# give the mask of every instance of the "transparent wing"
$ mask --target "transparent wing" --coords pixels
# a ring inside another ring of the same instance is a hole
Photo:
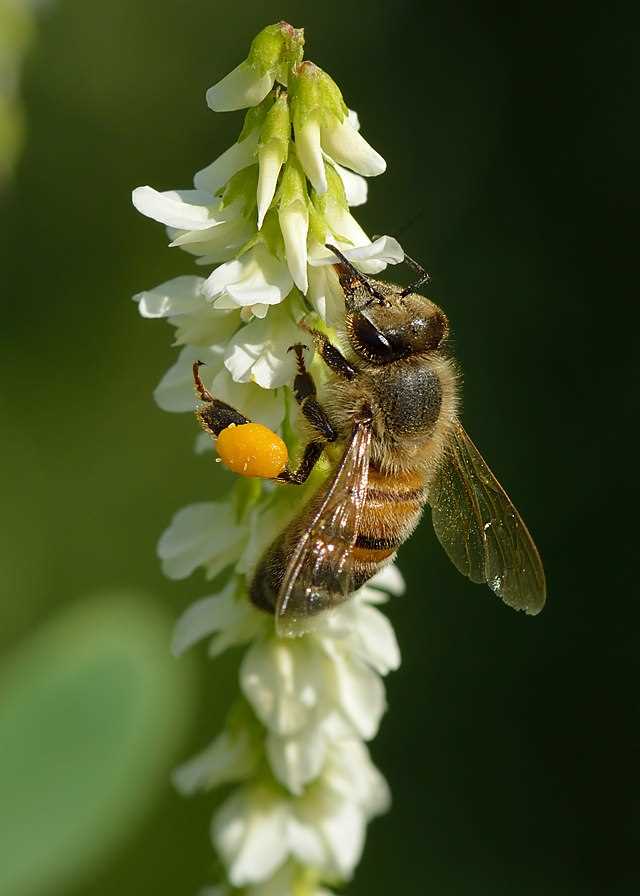
[[[279,635],[300,635],[311,628],[312,617],[346,599],[350,593],[350,575],[349,556],[355,543],[367,489],[371,430],[371,419],[357,420],[347,445],[333,477],[322,494],[319,508],[313,509],[293,552],[284,576],[276,607],[276,625]]]
[[[441,543],[455,566],[474,582],[486,582],[505,603],[533,615],[541,611],[546,599],[545,576],[538,551],[521,517],[461,425],[457,423],[452,432],[445,461],[429,487],[429,500],[432,510],[434,528]]]

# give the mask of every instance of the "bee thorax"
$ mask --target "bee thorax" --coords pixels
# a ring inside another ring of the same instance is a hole
[[[430,367],[418,366],[404,366],[393,371],[386,377],[377,379],[377,397],[384,416],[387,429],[398,434],[418,434],[430,435],[440,416],[443,398],[442,385],[438,373]]]

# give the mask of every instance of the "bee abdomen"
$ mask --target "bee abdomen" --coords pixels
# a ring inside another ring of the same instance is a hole
[[[426,493],[422,477],[418,474],[408,473],[395,476],[385,476],[374,468],[370,468],[368,488],[356,542],[352,555],[355,581],[362,584],[377,572],[396,552],[398,548],[411,534],[419,521],[426,498]]]

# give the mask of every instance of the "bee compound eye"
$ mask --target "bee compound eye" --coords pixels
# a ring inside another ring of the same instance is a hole
[[[277,434],[262,424],[250,422],[245,424],[229,426],[221,432],[216,441],[216,450],[223,464],[234,473],[247,477],[255,477],[271,479],[277,477],[284,469],[288,461],[288,452],[286,444]]]
[[[363,314],[358,314],[354,316],[352,327],[352,331],[354,339],[357,345],[361,349],[364,356],[374,361],[384,361],[392,359],[394,355],[393,349],[389,341],[383,333]]]

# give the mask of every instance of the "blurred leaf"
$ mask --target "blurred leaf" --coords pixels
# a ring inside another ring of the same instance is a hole
[[[165,783],[168,769],[182,740],[189,714],[189,668],[174,662],[168,653],[170,623],[150,600],[128,593],[96,597],[86,603],[72,605],[22,646],[0,667],[0,892],[5,896],[52,893],[93,866],[115,845],[131,833]]]

